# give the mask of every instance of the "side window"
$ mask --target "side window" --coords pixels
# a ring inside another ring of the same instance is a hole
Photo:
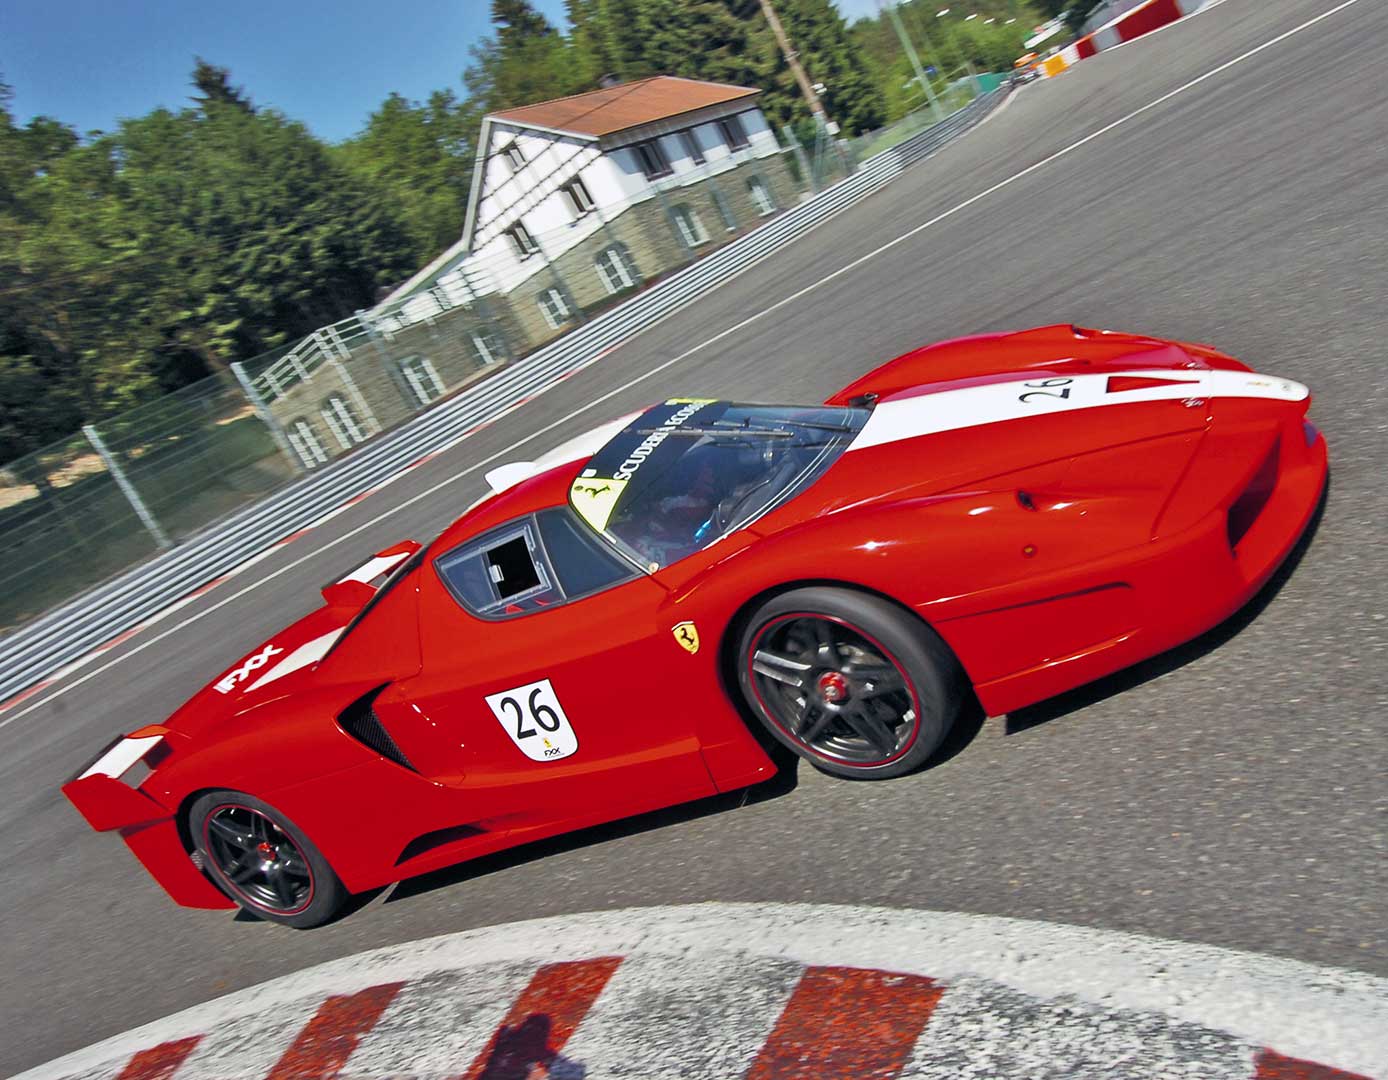
[[[537,612],[593,593],[635,576],[636,569],[605,549],[598,539],[588,536],[566,508],[554,508],[500,527],[439,557],[434,564],[453,596],[474,614],[486,618],[502,618]]]
[[[305,468],[310,469],[328,460],[328,455],[322,446],[312,426],[306,418],[300,417],[292,421],[285,429],[286,436]]]
[[[635,576],[636,568],[615,555],[565,508],[556,508],[538,513],[537,522],[545,547],[566,597],[571,599],[594,593]]]
[[[366,434],[356,414],[343,395],[335,393],[329,396],[324,402],[320,410],[321,415],[336,439],[345,450],[366,439]]]
[[[415,400],[415,404],[421,407],[428,404],[443,393],[443,385],[431,361],[422,355],[414,355],[399,361],[399,368]]]
[[[562,599],[555,588],[534,524],[529,518],[490,532],[479,540],[450,552],[436,560],[436,567],[455,597],[477,615],[494,617],[531,611]]]

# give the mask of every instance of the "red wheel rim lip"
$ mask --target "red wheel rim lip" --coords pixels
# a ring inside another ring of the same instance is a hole
[[[860,769],[874,769],[893,763],[908,753],[919,737],[923,713],[913,680],[895,655],[873,635],[865,631],[848,619],[823,613],[798,611],[783,614],[774,618],[761,627],[751,644],[745,658],[748,681],[762,714],[796,745],[804,747],[815,756],[841,767]],[[789,731],[768,706],[758,687],[756,675],[752,668],[752,661],[759,644],[767,633],[776,626],[793,619],[819,619],[837,624],[860,636],[880,651],[883,657],[893,665],[901,676],[909,693],[916,721],[910,737],[905,744],[889,757],[870,763],[854,762],[829,755],[806,743]]]
[[[230,880],[222,870],[215,857],[208,857],[207,863],[214,871],[218,880],[234,893],[238,899],[256,910],[279,916],[290,916],[301,913],[309,907],[316,893],[316,876],[306,856],[298,844],[279,823],[259,809],[240,803],[229,802],[218,804],[203,816],[202,831],[203,850],[211,856],[210,822],[222,810],[243,810],[261,817],[275,826],[286,838],[303,861],[308,873],[309,889],[302,903],[297,907],[290,909],[272,907],[255,899]]]

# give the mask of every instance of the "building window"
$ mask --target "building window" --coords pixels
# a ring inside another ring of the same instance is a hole
[[[629,255],[621,245],[615,245],[601,251],[595,261],[595,267],[604,287],[609,294],[615,294],[625,289],[633,287],[636,281],[636,270]]]
[[[559,289],[552,287],[538,295],[537,303],[547,323],[551,329],[560,329],[569,318],[570,310],[566,301]]]
[[[519,222],[505,230],[505,234],[509,239],[518,258],[524,260],[529,258],[538,252],[538,245],[523,223]]]
[[[349,449],[366,438],[366,434],[350,405],[342,394],[332,394],[322,405],[320,412],[328,427],[343,449]]]
[[[672,169],[658,140],[651,140],[634,144],[632,149],[636,156],[638,163],[647,179],[652,180],[671,175]]]
[[[742,124],[739,116],[734,115],[718,121],[718,125],[729,148],[733,150],[743,149],[749,146],[749,141]]]
[[[516,142],[512,141],[503,148],[501,153],[513,173],[517,172],[527,163],[523,153]]]
[[[679,132],[680,139],[686,152],[690,157],[694,165],[698,166],[705,164],[705,157],[697,138],[692,129],[684,129]]]
[[[593,199],[581,178],[575,177],[571,182],[565,185],[560,189],[569,203],[570,209],[576,218],[581,218],[595,209],[595,203]]]
[[[409,356],[399,362],[399,369],[415,399],[417,405],[424,406],[442,394],[444,387],[431,361],[423,355]]]
[[[753,203],[761,216],[766,216],[775,212],[777,208],[774,198],[766,182],[760,177],[753,176],[747,182],[749,194]]]
[[[671,216],[679,233],[681,238],[687,247],[693,248],[707,242],[709,238],[696,212],[688,206],[682,204],[671,208]]]
[[[312,426],[307,419],[301,417],[294,420],[286,427],[286,437],[305,468],[311,469],[327,461],[328,457]]]
[[[499,336],[490,330],[476,329],[470,331],[470,341],[474,357],[478,363],[485,366],[496,363],[506,356],[504,346]]]

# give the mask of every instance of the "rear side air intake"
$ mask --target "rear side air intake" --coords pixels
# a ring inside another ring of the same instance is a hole
[[[385,686],[381,686],[359,699],[342,712],[337,719],[338,725],[347,734],[383,757],[411,771],[418,772],[399,748],[374,712],[373,702]]]
[[[1277,483],[1280,452],[1280,439],[1275,441],[1249,484],[1230,507],[1227,518],[1227,535],[1230,548],[1237,552],[1238,545],[1253,526],[1265,507]]]

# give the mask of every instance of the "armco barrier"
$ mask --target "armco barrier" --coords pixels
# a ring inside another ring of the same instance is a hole
[[[0,703],[151,616],[445,444],[549,386],[691,302],[893,180],[899,174],[984,118],[1008,93],[1004,88],[981,96],[940,123],[863,162],[857,172],[782,215],[403,426],[368,443],[359,450],[231,516],[197,536],[0,639]]]
[[[1099,52],[1130,41],[1194,13],[1207,5],[1211,0],[1143,0],[1137,6],[1122,4],[1123,13],[1075,41],[1059,54],[1064,60],[1055,66],[1055,70],[1046,70],[1047,75],[1058,74],[1068,66],[1095,55]]]

